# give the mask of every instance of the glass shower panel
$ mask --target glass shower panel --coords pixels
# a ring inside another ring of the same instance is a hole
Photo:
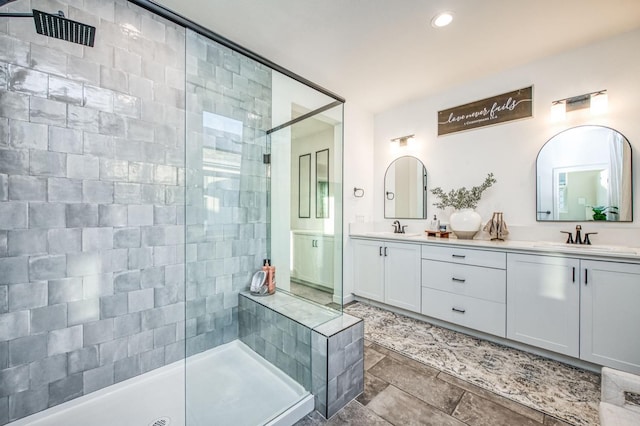
[[[335,99],[285,75],[276,71],[272,71],[272,120],[270,129],[274,129],[310,112],[315,111],[335,101]]]
[[[266,130],[271,123],[271,69],[188,29],[186,43],[186,200],[185,210],[186,242],[186,387],[187,425],[234,424],[260,424],[263,420],[254,418],[242,401],[245,395],[241,385],[257,387],[244,372],[243,360],[250,364],[255,360],[252,352],[239,341],[238,305],[240,292],[245,290],[266,254],[267,239],[266,180],[263,158]]]
[[[317,108],[317,113],[307,113],[301,118],[269,132],[270,168],[270,257],[278,269],[278,288],[325,306],[342,311],[342,202],[343,104],[335,106],[331,103]],[[289,101],[290,116],[299,115],[306,107]],[[301,214],[300,205],[308,205],[310,214]],[[289,99],[300,98],[289,94]]]

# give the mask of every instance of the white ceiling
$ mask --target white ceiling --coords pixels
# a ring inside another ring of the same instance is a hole
[[[453,86],[640,27],[640,0],[155,0],[159,3],[233,41],[375,113]],[[430,21],[436,13],[444,10],[453,11],[455,18],[451,25],[442,29],[431,28]]]

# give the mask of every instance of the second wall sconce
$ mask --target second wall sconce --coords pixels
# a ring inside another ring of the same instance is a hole
[[[608,100],[607,89],[563,99],[553,101],[551,107],[551,119],[554,121],[561,121],[566,117],[566,113],[580,109],[589,108],[594,115],[601,114],[607,111],[608,105]]]
[[[409,141],[414,139],[416,135],[412,134],[410,135],[402,136],[397,138],[391,139],[392,144],[393,143],[397,143],[400,147],[402,147],[406,146],[409,142]]]

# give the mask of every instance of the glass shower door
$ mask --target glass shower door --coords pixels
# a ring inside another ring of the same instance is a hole
[[[269,131],[267,147],[270,154],[269,193],[270,205],[270,257],[278,272],[278,288],[326,307],[342,311],[342,167],[343,103],[332,102],[312,111],[292,102],[291,107],[292,120]]]

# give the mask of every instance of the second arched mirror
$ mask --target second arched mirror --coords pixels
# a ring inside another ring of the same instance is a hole
[[[537,172],[537,209],[536,216],[538,221],[632,221],[632,181],[631,148],[629,142],[622,134],[611,128],[600,126],[586,125],[568,129],[554,136],[543,146],[538,155],[536,166]]]
[[[389,166],[385,174],[384,185],[384,214],[385,218],[402,219],[426,219],[426,193],[427,181],[426,169],[420,160],[411,156],[403,156],[393,161]]]

